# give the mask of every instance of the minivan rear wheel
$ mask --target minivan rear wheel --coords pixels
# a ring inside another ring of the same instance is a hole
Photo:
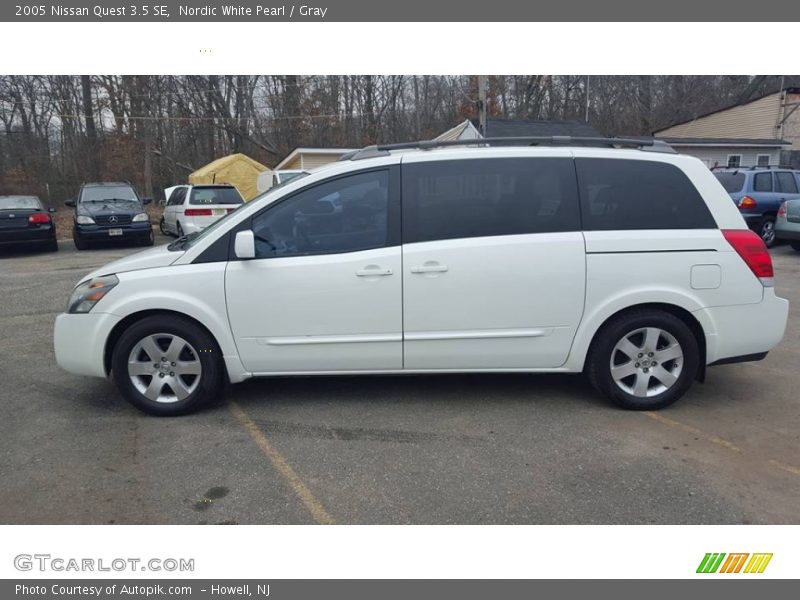
[[[112,356],[112,370],[115,383],[125,398],[132,404],[146,413],[158,416],[177,416],[195,411],[218,396],[223,386],[223,369],[220,352],[212,336],[194,323],[182,317],[158,315],[144,318],[131,326],[121,335],[114,348]]]
[[[700,355],[697,339],[687,324],[673,314],[663,311],[645,309],[624,313],[608,322],[599,332],[590,352],[587,373],[594,387],[612,401],[623,408],[637,410],[654,410],[666,407],[680,398],[690,387],[699,367]]]
[[[800,251],[800,241],[790,241],[790,245],[792,249],[796,251]]]

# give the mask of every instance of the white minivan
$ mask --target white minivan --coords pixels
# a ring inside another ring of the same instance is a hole
[[[198,233],[216,221],[244,204],[244,200],[239,192],[234,186],[226,184],[205,184],[203,185],[179,185],[165,189],[165,198],[164,211],[160,224],[160,229],[163,234],[181,237],[186,234]]]
[[[585,372],[594,387],[622,408],[655,410],[676,401],[710,365],[760,359],[783,338],[789,303],[774,294],[772,259],[760,238],[749,229],[722,186],[701,161],[652,142],[615,139],[532,138],[528,141],[481,140],[482,147],[458,147],[459,142],[406,144],[367,148],[346,160],[302,176],[251,201],[198,234],[112,262],[81,279],[55,326],[55,350],[58,364],[76,375],[112,376],[123,395],[138,408],[158,416],[188,413],[219,395],[223,385],[256,376],[476,372]]]

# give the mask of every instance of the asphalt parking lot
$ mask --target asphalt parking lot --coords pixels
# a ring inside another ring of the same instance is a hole
[[[625,412],[609,406],[578,376],[490,375],[258,379],[233,387],[226,401],[195,415],[170,420],[144,416],[121,399],[110,381],[68,375],[55,365],[52,347],[52,325],[77,280],[89,270],[138,249],[116,247],[78,252],[66,241],[57,254],[0,252],[0,455],[0,523],[294,524],[299,523],[503,523],[507,524],[578,523],[800,523],[800,254],[783,245],[774,250],[778,293],[793,302],[785,341],[762,362],[716,367],[677,404],[657,413]]]

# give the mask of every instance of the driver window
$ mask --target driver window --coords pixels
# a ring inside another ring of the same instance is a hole
[[[313,187],[279,203],[253,219],[252,229],[255,237],[257,258],[280,257],[352,252],[386,246],[388,233],[388,170],[352,175]]]

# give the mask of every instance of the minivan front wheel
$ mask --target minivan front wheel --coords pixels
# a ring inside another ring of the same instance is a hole
[[[128,401],[144,412],[159,416],[175,416],[192,412],[214,399],[221,391],[223,383],[223,369],[219,350],[213,337],[193,323],[180,317],[158,315],[144,318],[131,326],[121,335],[114,348],[112,358],[112,371],[116,385]]]
[[[653,310],[641,310],[622,314],[603,327],[592,349],[587,370],[590,380],[596,389],[623,408],[638,410],[651,410],[663,408],[678,400],[689,388],[697,372],[700,359],[698,344],[693,332],[683,321],[671,313]]]

